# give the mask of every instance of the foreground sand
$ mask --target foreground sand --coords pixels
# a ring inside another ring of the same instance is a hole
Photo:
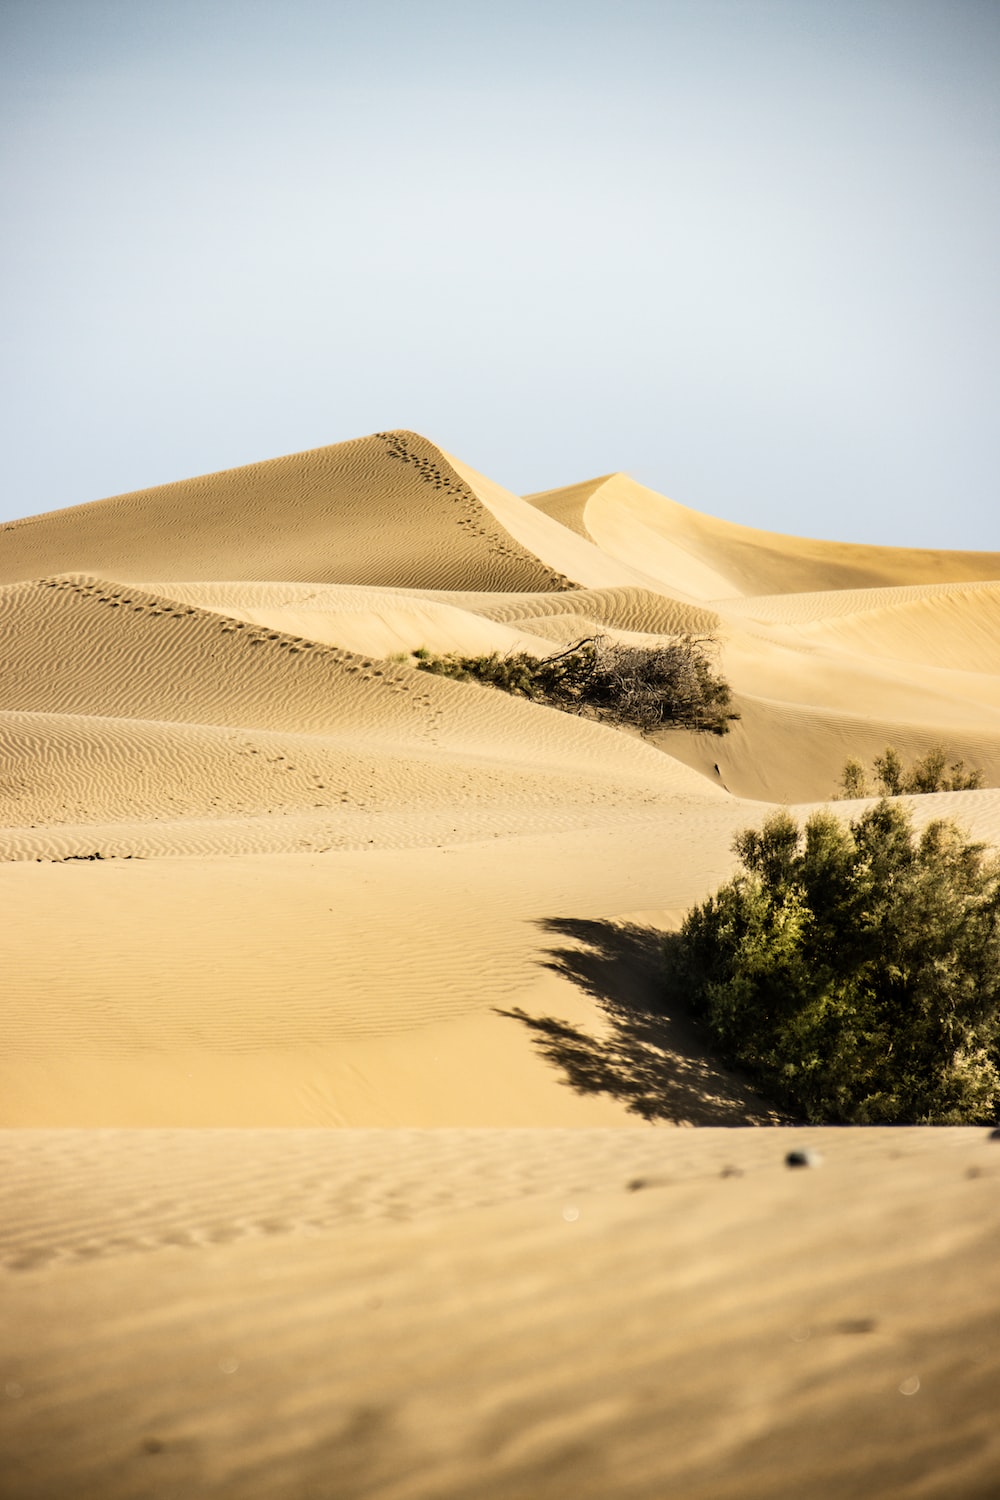
[[[4,1383],[0,1493],[15,1500],[207,1496],[408,1500],[545,1497],[793,1497],[946,1500],[995,1496],[1000,1488],[1000,1268],[1000,1146],[980,1130],[708,1130],[693,1131],[10,1132],[3,1136]],[[820,1167],[790,1171],[782,1160],[790,1145],[820,1150]]]
[[[504,1497],[993,1497],[1000,1492],[997,1229],[1000,1147],[979,1130],[795,1131],[706,1052],[686,1015],[661,1013],[659,937],[732,871],[732,835],[779,805],[824,806],[848,757],[943,746],[984,771],[984,789],[911,799],[916,820],[952,815],[979,838],[1000,845],[1000,555],[867,548],[776,536],[704,518],[618,475],[522,500],[412,433],[390,433],[36,518],[0,529],[0,901],[4,915],[0,1117],[1,1495],[30,1500],[69,1497]],[[641,642],[689,631],[713,636],[742,717],[725,738],[666,732],[645,740],[493,692],[416,672],[398,653],[556,648],[598,631]],[[784,1152],[812,1140],[825,1155],[819,1170],[788,1171]]]

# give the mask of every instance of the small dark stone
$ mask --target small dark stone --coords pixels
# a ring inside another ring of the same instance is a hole
[[[840,1334],[853,1335],[862,1335],[874,1332],[877,1327],[877,1320],[871,1316],[852,1319],[845,1319],[838,1322],[834,1325],[834,1331]]]
[[[790,1150],[785,1156],[785,1165],[791,1168],[809,1168],[818,1167],[821,1163],[822,1159],[819,1153],[809,1148]]]
[[[1000,1124],[989,1133],[988,1139],[993,1140],[1000,1141]]]
[[[636,1192],[641,1190],[648,1186],[648,1179],[639,1177],[630,1180],[626,1185],[627,1192]]]
[[[142,1446],[145,1452],[152,1454],[157,1454],[163,1451],[165,1445],[163,1441],[154,1436],[149,1436],[143,1439]]]
[[[722,1168],[720,1175],[724,1178],[742,1177],[744,1175],[742,1167],[730,1164],[728,1164]]]

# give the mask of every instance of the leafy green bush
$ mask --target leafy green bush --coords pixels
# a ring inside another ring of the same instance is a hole
[[[876,793],[886,796],[977,789],[983,785],[982,773],[976,768],[966,769],[963,760],[955,761],[947,771],[947,757],[943,748],[935,747],[906,769],[896,749],[888,745],[883,756],[874,758],[873,766]],[[860,761],[853,759],[846,762],[839,784],[838,799],[854,799],[873,795],[865,768]]]
[[[456,653],[438,657],[421,648],[415,655],[419,669],[466,681],[476,681],[571,712],[587,713],[613,724],[635,726],[646,732],[659,727],[686,728],[724,734],[739,714],[732,709],[730,687],[713,671],[710,638],[684,635],[666,644],[637,647],[623,645],[603,636],[588,637],[549,657],[539,658],[524,652],[468,657]]]
[[[810,1122],[895,1123],[974,1123],[995,1120],[1000,1102],[1000,861],[986,858],[984,846],[966,842],[954,823],[935,821],[918,838],[905,808],[883,799],[846,825],[827,811],[813,814],[802,833],[786,811],[770,816],[760,832],[746,829],[734,842],[743,867],[717,894],[688,914],[680,932],[666,941],[667,985],[670,1000],[686,999],[725,1059],[748,1070],[773,1102]]]

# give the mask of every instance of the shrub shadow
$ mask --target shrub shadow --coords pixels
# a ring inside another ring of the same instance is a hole
[[[691,1020],[675,1004],[667,1015],[663,987],[663,947],[671,936],[636,924],[609,921],[551,918],[538,923],[547,934],[571,940],[572,945],[548,948],[542,966],[563,976],[598,1003],[604,1021],[603,1036],[595,1036],[563,1020],[548,1016],[532,1016],[520,1007],[498,1012],[527,1026],[540,1055],[562,1071],[566,1083],[578,1094],[608,1094],[645,1121],[668,1121],[675,1124],[736,1125],[776,1123],[781,1117],[753,1092],[746,1081],[710,1058]]]

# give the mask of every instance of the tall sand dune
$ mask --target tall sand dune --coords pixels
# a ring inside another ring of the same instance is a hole
[[[654,573],[666,587],[681,587],[697,598],[711,599],[740,595],[794,593],[900,585],[1000,579],[1000,554],[860,545],[785,536],[705,516],[642,486],[624,474],[614,474],[582,484],[532,495],[531,503],[620,561]]]
[[[437,447],[414,434],[392,432],[116,497],[4,526],[0,582],[65,572],[91,572],[128,580],[155,577],[198,579],[281,579],[427,587],[480,586],[489,590],[560,588],[567,582],[515,541]]]

